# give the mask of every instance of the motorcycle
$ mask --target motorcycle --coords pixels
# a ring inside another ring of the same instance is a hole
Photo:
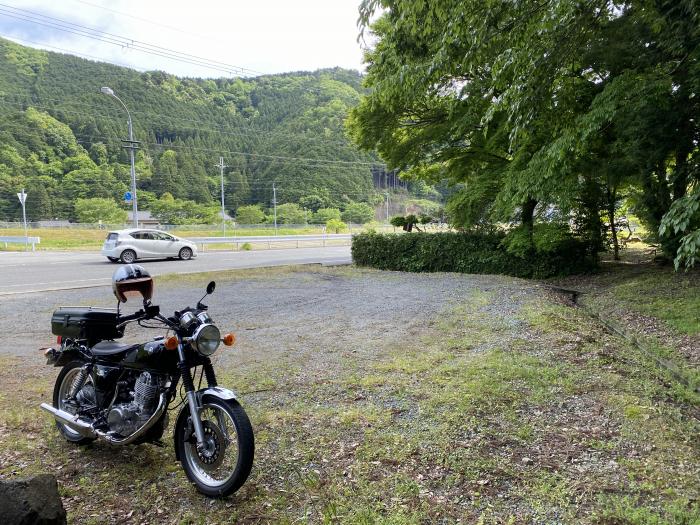
[[[53,405],[42,403],[40,407],[54,416],[59,432],[70,442],[83,446],[98,439],[115,446],[148,443],[159,445],[169,422],[168,412],[182,405],[174,427],[174,452],[189,479],[200,492],[210,497],[225,497],[240,489],[251,472],[254,455],[254,434],[249,419],[233,392],[218,385],[210,356],[223,344],[231,347],[236,340],[233,334],[221,335],[202,301],[215,290],[215,282],[210,282],[203,297],[195,306],[176,311],[169,317],[162,315],[159,306],[151,304],[153,281],[145,269],[135,264],[118,268],[113,277],[113,290],[118,299],[117,309],[85,307],[62,307],[52,314],[52,332],[57,335],[60,347],[46,349],[47,364],[61,368],[53,391]],[[136,322],[142,327],[168,329],[167,334],[141,344],[123,344],[115,341],[123,336],[126,325]],[[142,295],[144,306],[132,315],[120,315],[120,305],[133,295]],[[176,401],[179,384],[181,389],[180,404],[168,409]],[[199,384],[195,389],[195,379],[199,370]],[[204,376],[206,387],[200,388]]]

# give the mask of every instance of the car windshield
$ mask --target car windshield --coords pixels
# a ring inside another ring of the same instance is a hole
[[[113,232],[111,233],[109,233],[106,240],[109,241],[113,241],[117,240],[118,236],[118,234]]]

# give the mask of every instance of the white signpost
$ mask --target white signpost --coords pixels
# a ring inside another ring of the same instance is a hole
[[[27,194],[23,188],[20,193],[17,193],[18,198],[22,206],[23,222],[24,226],[25,240],[25,250],[29,249],[28,248],[28,235],[26,215],[26,210],[25,205]]]

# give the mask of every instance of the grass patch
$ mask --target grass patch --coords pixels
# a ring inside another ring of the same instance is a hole
[[[700,289],[698,276],[688,276],[660,271],[649,275],[641,276],[615,286],[607,293],[630,308],[643,314],[659,318],[676,331],[690,335],[700,334]]]

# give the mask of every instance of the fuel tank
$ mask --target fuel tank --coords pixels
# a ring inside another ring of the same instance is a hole
[[[176,371],[178,358],[177,352],[165,349],[164,340],[158,340],[136,345],[121,344],[112,342],[103,342],[93,347],[92,352],[98,361],[113,366],[140,370],[144,369],[167,372]]]
[[[125,353],[119,364],[125,367],[136,369],[144,369],[168,371],[174,371],[177,367],[178,356],[176,351],[167,350],[164,345],[164,341],[152,341],[142,344],[131,350]]]

